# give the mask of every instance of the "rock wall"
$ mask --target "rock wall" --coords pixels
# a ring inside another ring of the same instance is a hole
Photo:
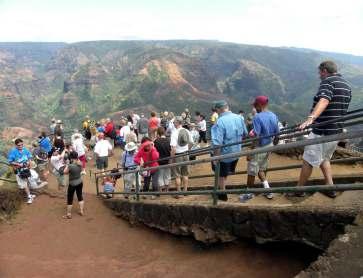
[[[21,192],[19,190],[16,185],[6,185],[8,184],[2,185],[0,183],[0,222],[7,219],[13,215],[20,207],[22,202],[23,202],[23,196]]]
[[[117,215],[134,223],[142,223],[150,227],[156,228],[176,235],[193,236],[196,240],[208,243],[232,241],[239,238],[253,239],[260,243],[271,241],[291,241],[300,242],[324,250],[328,247],[330,242],[345,232],[345,226],[354,222],[358,212],[351,209],[337,209],[332,211],[321,208],[308,208],[310,209],[278,207],[248,207],[224,205],[212,206],[196,204],[182,204],[150,202],[137,202],[118,199],[105,200],[106,205],[115,211]]]
[[[345,234],[341,235],[332,242],[326,252],[321,256],[305,270],[299,273],[296,277],[299,278],[323,278],[321,277],[338,278],[342,277],[349,278],[363,277],[363,214],[361,213],[356,219],[354,225],[347,226]]]

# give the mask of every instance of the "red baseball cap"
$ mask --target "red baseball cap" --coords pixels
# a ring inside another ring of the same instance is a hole
[[[254,106],[258,104],[260,105],[264,105],[268,104],[268,98],[269,97],[265,96],[261,95],[263,96],[257,96],[255,99],[253,104]]]

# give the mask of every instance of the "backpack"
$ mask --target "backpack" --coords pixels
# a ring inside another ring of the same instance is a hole
[[[181,128],[180,132],[179,130],[178,138],[177,142],[180,147],[183,147],[189,144],[190,142],[189,138],[189,134],[187,130],[185,128]]]
[[[41,161],[47,161],[48,159],[48,152],[45,152],[47,151],[40,147],[38,148],[40,149],[35,150],[34,154],[37,161],[35,162],[39,163]]]
[[[115,126],[110,132],[109,136],[111,139],[115,139],[117,135]]]
[[[168,120],[166,118],[162,118],[160,124],[160,126],[164,128],[166,131],[168,124]]]

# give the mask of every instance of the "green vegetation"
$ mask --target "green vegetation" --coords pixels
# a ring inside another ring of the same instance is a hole
[[[271,109],[278,113],[281,120],[297,122],[308,113],[312,103],[312,98],[319,84],[317,69],[319,62],[328,57],[326,53],[296,49],[277,48],[243,45],[213,41],[99,41],[70,44],[36,44],[18,43],[12,44],[0,43],[0,52],[4,50],[14,55],[0,70],[0,88],[4,88],[17,99],[13,107],[0,102],[0,126],[8,124],[26,126],[30,114],[32,121],[42,125],[52,117],[61,118],[66,122],[78,126],[81,119],[88,114],[96,118],[103,118],[117,111],[147,106],[157,111],[168,110],[180,112],[186,107],[206,113],[210,112],[211,103],[216,99],[225,98],[230,102],[233,109],[249,111],[251,101],[256,95],[265,94],[270,96]],[[329,56],[337,59],[341,71],[354,86],[352,109],[361,106],[363,98],[363,58],[332,54]]]

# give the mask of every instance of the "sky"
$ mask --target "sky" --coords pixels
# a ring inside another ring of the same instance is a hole
[[[246,0],[99,0],[0,0],[0,41],[5,42],[23,41],[62,42],[74,42],[96,40],[115,40],[138,39],[155,40],[186,39],[193,40],[198,39],[215,40],[245,44],[308,48],[327,51],[346,53],[363,56],[363,0]]]

